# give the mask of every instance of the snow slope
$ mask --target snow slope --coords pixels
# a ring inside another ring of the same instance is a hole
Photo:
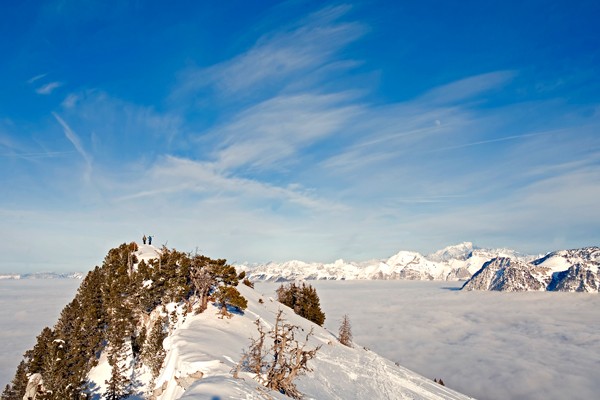
[[[409,370],[399,366],[358,345],[351,348],[339,344],[332,333],[294,314],[292,310],[244,285],[239,285],[238,290],[248,299],[248,308],[243,315],[237,314],[230,319],[219,319],[217,307],[211,307],[202,314],[191,316],[164,341],[168,352],[162,372],[156,382],[156,388],[162,388],[162,394],[155,396],[157,400],[221,398],[238,399],[265,399],[265,392],[272,398],[288,398],[280,394],[265,389],[247,373],[241,373],[242,379],[233,379],[231,372],[250,342],[249,338],[258,336],[254,322],[259,319],[264,326],[269,328],[273,326],[277,310],[282,309],[286,320],[298,326],[304,333],[314,329],[314,335],[309,342],[310,348],[322,345],[315,359],[309,362],[312,372],[298,379],[297,386],[307,399],[463,399],[470,398],[440,385]]]

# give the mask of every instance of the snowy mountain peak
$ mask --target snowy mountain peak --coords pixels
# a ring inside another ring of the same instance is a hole
[[[446,247],[446,248],[439,250],[434,253],[427,255],[427,259],[438,262],[446,262],[453,259],[460,260],[465,260],[469,258],[474,249],[473,242],[463,242],[456,245]]]
[[[549,253],[545,256],[538,259],[533,262],[536,265],[560,265],[580,263],[587,264],[585,263],[600,264],[600,247],[594,247],[587,247],[578,249],[562,250]]]
[[[532,272],[525,262],[504,257],[499,257],[485,263],[479,271],[463,286],[463,290],[493,290],[516,291],[544,290],[545,286]]]
[[[550,253],[543,257],[527,262],[523,260],[513,260],[506,258],[496,258],[484,264],[463,287],[464,290],[528,291],[537,291],[542,290],[557,291],[600,292],[600,247],[588,247],[579,249],[563,250]]]
[[[161,254],[161,250],[153,245],[141,244],[137,244],[138,250],[133,253],[136,256],[138,263],[142,261],[148,262],[153,259],[158,259]]]

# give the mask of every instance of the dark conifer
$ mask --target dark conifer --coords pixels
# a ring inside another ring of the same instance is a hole
[[[320,307],[320,300],[315,289],[310,285],[303,283],[301,287],[292,282],[286,286],[282,285],[276,291],[279,302],[293,309],[295,313],[321,326],[322,326],[325,320],[325,316]]]
[[[228,305],[239,310],[243,310],[247,308],[247,301],[239,292],[235,287],[231,286],[220,286],[215,295],[216,298],[221,307],[221,316],[229,316],[227,309]]]
[[[159,317],[154,323],[147,338],[144,346],[142,350],[142,358],[145,364],[149,366],[152,372],[153,378],[156,378],[160,372],[166,353],[163,346],[163,342],[168,333],[168,321],[167,317]]]
[[[23,396],[24,396],[28,380],[27,373],[27,363],[23,360],[18,364],[15,375],[10,385],[6,385],[5,389],[2,394],[1,399],[4,400],[22,400]]]
[[[25,355],[29,359],[27,372],[32,373],[43,373],[47,358],[50,352],[51,344],[55,338],[54,332],[49,327],[45,327],[37,338],[33,349],[27,351]]]
[[[3,400],[12,400],[16,398],[16,396],[12,388],[8,383],[5,387],[5,388],[0,396],[0,399]]]

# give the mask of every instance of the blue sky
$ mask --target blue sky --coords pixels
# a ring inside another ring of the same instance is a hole
[[[430,251],[466,240],[483,247],[510,247],[530,254],[600,244],[600,42],[600,4],[593,1],[448,2],[434,1],[281,2],[215,1],[142,2],[71,1],[11,1],[0,14],[0,185],[0,236],[0,271],[85,270],[99,264],[109,248],[151,233],[157,243],[243,263],[301,259],[306,261],[359,260],[388,257],[400,250]]]

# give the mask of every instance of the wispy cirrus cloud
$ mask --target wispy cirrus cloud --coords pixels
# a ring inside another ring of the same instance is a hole
[[[140,162],[147,164],[162,154],[192,151],[188,147],[188,142],[183,134],[182,117],[177,113],[168,111],[160,112],[150,106],[138,104],[115,97],[104,91],[95,89],[91,89],[70,93],[61,104],[62,109],[61,114],[63,119],[68,119],[71,127],[75,132],[85,128],[90,135],[89,151],[95,154],[95,163],[111,164],[117,162],[124,162],[134,165]]]
[[[42,73],[44,74],[41,74],[34,76],[27,81],[27,83],[31,84],[47,76],[47,73]]]
[[[394,240],[374,242],[368,236],[378,237],[383,226],[393,227],[395,240],[406,240],[413,233],[427,241],[432,236],[429,230],[439,232],[431,245],[442,247],[453,240],[460,241],[511,229],[503,223],[492,228],[504,202],[518,203],[541,177],[523,178],[533,164],[541,168],[552,161],[534,154],[544,153],[552,147],[552,141],[569,133],[554,123],[560,104],[544,101],[505,105],[495,99],[514,84],[521,72],[514,70],[500,70],[481,73],[431,88],[414,98],[382,105],[366,100],[365,92],[333,90],[325,84],[336,75],[334,65],[346,62],[348,69],[360,64],[360,60],[344,60],[340,50],[362,37],[369,29],[361,24],[339,22],[347,9],[332,8],[300,21],[292,28],[264,35],[248,50],[216,65],[184,71],[174,95],[193,96],[208,88],[218,90],[217,96],[234,103],[247,93],[260,93],[256,102],[231,112],[226,121],[213,126],[196,139],[199,144],[211,143],[201,157],[218,177],[232,186],[251,184],[266,191],[297,184],[319,201],[337,203],[337,209],[349,210],[361,228],[343,219],[336,220],[337,235],[347,237],[347,243],[362,240],[363,246],[375,248],[394,247]],[[584,123],[584,118],[576,114],[566,127],[572,128]],[[536,145],[540,146],[527,155],[517,149]],[[469,216],[482,222],[462,223]],[[330,223],[340,216],[322,216]],[[301,166],[301,172],[296,172],[294,166]],[[310,153],[317,145],[320,151]]]
[[[248,179],[229,175],[221,170],[214,163],[199,162],[177,157],[167,156],[157,164],[148,173],[148,177],[141,182],[153,181],[155,188],[149,190],[142,188],[138,185],[133,185],[139,191],[120,197],[116,201],[127,201],[158,196],[183,195],[199,195],[203,197],[230,197],[242,199],[247,206],[251,204],[262,204],[266,201],[283,201],[310,209],[323,211],[340,210],[344,208],[341,204],[337,204],[325,199],[320,199],[298,185],[279,186],[270,184],[253,179]]]
[[[420,100],[426,103],[441,104],[445,104],[467,100],[475,98],[484,93],[502,88],[513,80],[517,75],[517,71],[496,71],[468,77],[440,86],[430,90],[421,96]]]
[[[15,158],[19,158],[28,160],[32,160],[48,158],[52,158],[68,156],[76,153],[72,151],[45,151],[43,152],[25,152],[19,153],[15,152],[7,153],[0,153],[0,157]]]
[[[54,81],[56,82],[51,82],[41,86],[36,89],[36,93],[44,95],[48,95],[50,94],[56,89],[62,86],[63,84],[62,82]]]
[[[473,240],[485,245],[483,238],[501,238],[492,246],[505,245],[515,229],[535,236],[534,222],[553,211],[576,218],[581,231],[589,231],[590,220],[551,190],[553,183],[594,197],[596,184],[585,185],[597,173],[591,162],[571,163],[572,159],[589,160],[597,151],[598,109],[555,99],[520,101],[514,97],[527,71],[472,69],[473,74],[432,87],[427,85],[447,75],[439,74],[432,80],[420,80],[409,99],[402,90],[381,90],[393,74],[403,74],[402,70],[387,69],[369,54],[380,50],[378,26],[353,21],[350,6],[328,7],[271,30],[250,30],[240,42],[223,44],[223,55],[258,32],[256,40],[244,49],[214,63],[166,72],[177,77],[172,87],[158,87],[155,93],[169,93],[164,97],[138,100],[132,93],[120,97],[101,88],[69,91],[52,117],[53,135],[58,122],[68,143],[53,141],[80,154],[90,172],[94,166],[94,190],[101,191],[95,212],[136,230],[142,215],[146,224],[159,226],[162,235],[191,248],[201,242],[217,253],[240,259],[289,258],[291,254],[323,260],[339,257],[374,257],[395,252],[401,247],[427,251],[456,241]],[[75,171],[70,164],[54,161],[52,175]],[[535,191],[557,197],[537,209]],[[589,199],[574,203],[591,215]],[[36,87],[49,80],[45,74],[29,82]],[[549,217],[537,225],[546,231],[553,227]],[[48,136],[32,134],[32,141],[44,143]],[[78,192],[90,204],[91,190]],[[51,155],[66,150],[46,145]],[[38,149],[30,146],[22,152],[35,156]],[[403,58],[402,51],[385,57]],[[461,76],[454,69],[446,76]],[[74,185],[59,190],[71,193]],[[112,238],[123,233],[111,230]]]
[[[336,53],[365,34],[367,30],[366,26],[356,22],[343,22],[339,20],[350,10],[349,5],[326,8],[309,16],[288,29],[264,35],[248,50],[226,61],[209,67],[188,69],[181,74],[180,83],[173,94],[176,98],[185,96],[207,87],[213,87],[224,96],[256,89],[280,88],[292,82],[293,77],[309,73],[335,61],[336,65],[341,66],[338,60],[333,59]],[[345,63],[351,68],[355,63]]]
[[[275,97],[244,110],[229,123],[215,128],[211,133],[223,138],[214,155],[218,168],[229,170],[243,166],[261,169],[270,168],[280,168],[288,164],[295,164],[303,149],[331,135],[339,135],[343,127],[360,112],[360,105],[347,103],[348,97],[345,93],[330,94],[304,93],[296,95],[283,95]]]
[[[33,145],[29,143],[25,143],[16,136],[8,133],[4,133],[2,127],[0,127],[0,157],[8,159],[19,159],[31,161],[45,159],[64,157],[74,154],[74,151],[65,151],[49,149],[39,145]],[[16,129],[13,125],[11,129]]]
[[[58,123],[62,126],[65,136],[72,144],[76,150],[81,156],[84,159],[86,167],[84,176],[86,181],[90,182],[92,171],[92,158],[84,148],[79,137],[61,117],[57,113],[53,112],[52,114]]]

